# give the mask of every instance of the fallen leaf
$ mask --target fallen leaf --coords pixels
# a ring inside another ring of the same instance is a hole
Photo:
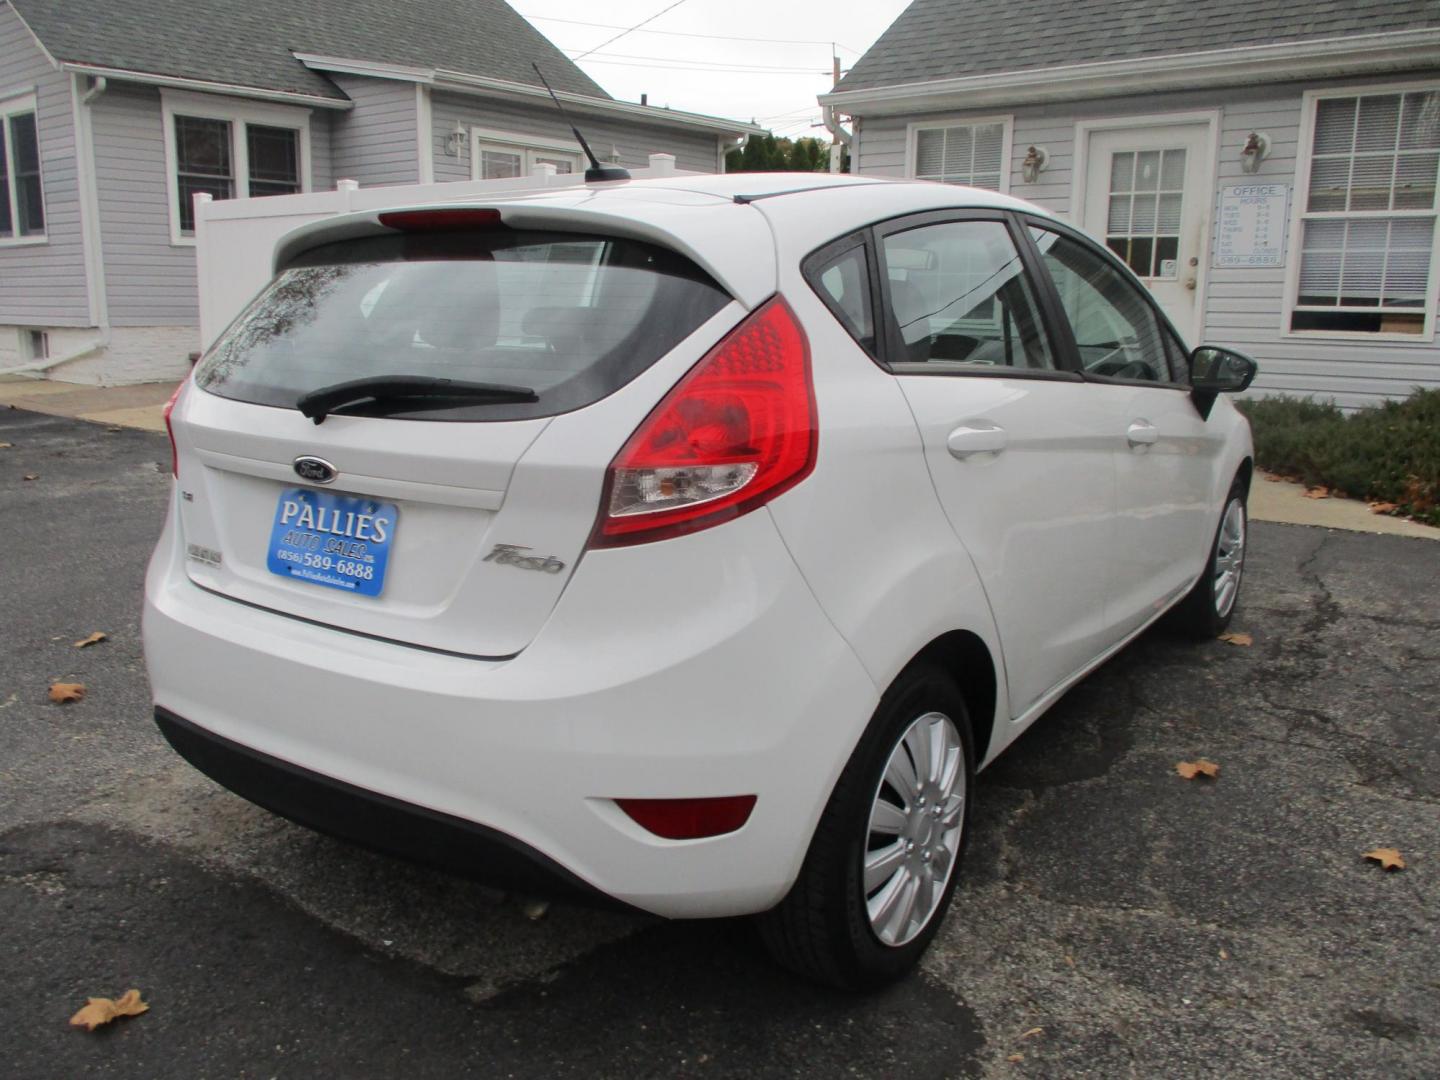
[[[130,989],[117,1000],[106,998],[89,998],[86,1006],[80,1009],[69,1021],[70,1025],[84,1028],[89,1031],[108,1023],[119,1017],[139,1015],[149,1010],[149,1005],[142,1002],[139,989]]]
[[[39,479],[38,474],[29,473],[23,475],[22,479],[25,481],[33,481]]]
[[[73,647],[78,648],[83,648],[107,640],[108,636],[105,632],[96,631],[84,638],[75,642]]]
[[[1064,958],[1066,964],[1073,968],[1077,965],[1074,956],[1070,954],[1066,954]]]
[[[1378,514],[1389,514],[1394,512],[1399,509],[1398,504],[1391,502],[1373,502],[1368,505],[1371,512]]]
[[[1223,960],[1228,960],[1230,957],[1230,955],[1226,949],[1222,948],[1219,951],[1219,958]]]
[[[1189,780],[1201,775],[1213,779],[1218,778],[1219,765],[1202,758],[1192,762],[1181,762],[1176,764],[1176,771],[1183,778]]]
[[[1008,1056],[1006,1060],[1011,1063],[1018,1063],[1024,1061],[1024,1055],[1021,1053],[1013,1053]]]
[[[1393,848],[1380,848],[1365,853],[1363,857],[1368,860],[1375,861],[1384,869],[1388,871],[1406,869],[1406,863],[1398,850]]]
[[[1318,486],[1304,490],[1304,497],[1311,499],[1325,499],[1330,497],[1330,492],[1328,488],[1324,486]]]
[[[85,684],[56,682],[49,687],[49,698],[52,703],[63,703],[76,702],[82,699],[86,693]]]
[[[1245,647],[1250,647],[1253,643],[1253,638],[1251,634],[1240,632],[1228,632],[1219,636],[1219,640],[1235,645]]]
[[[1033,1027],[1020,1035],[1018,1040],[1023,1040],[1044,1033],[1044,1027]]]
[[[0,442],[0,449],[8,449],[12,448],[12,444],[8,442]]]

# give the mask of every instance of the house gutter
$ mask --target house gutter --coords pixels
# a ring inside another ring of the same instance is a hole
[[[947,108],[1040,103],[1131,94],[1280,82],[1310,77],[1334,76],[1435,67],[1440,50],[1440,29],[1424,29],[1309,41],[1272,44],[1031,69],[852,90],[842,89],[817,97],[822,106],[851,115],[876,116]]]
[[[420,68],[297,52],[295,58],[312,70],[418,83],[440,90],[471,94],[485,94],[549,102],[549,96],[544,87],[444,69]],[[727,119],[597,97],[558,90],[556,95],[566,106],[576,110],[736,137],[765,133],[760,126]]]
[[[346,110],[353,108],[353,103],[348,99],[337,99],[296,92],[275,90],[152,73],[66,61],[61,63],[61,69],[70,73],[160,87],[181,89],[320,108]]]

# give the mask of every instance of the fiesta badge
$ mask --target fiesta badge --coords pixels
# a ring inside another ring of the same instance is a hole
[[[328,484],[334,481],[337,475],[335,467],[325,460],[312,456],[300,456],[294,460],[293,467],[296,474],[304,480],[319,484]]]

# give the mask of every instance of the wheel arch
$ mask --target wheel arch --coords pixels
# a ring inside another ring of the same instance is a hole
[[[1233,483],[1237,483],[1241,485],[1247,503],[1250,492],[1254,469],[1253,457],[1248,456],[1243,459],[1235,475]]]
[[[965,701],[970,717],[978,768],[989,761],[989,752],[996,721],[1000,673],[989,648],[981,637],[969,630],[952,630],[935,638],[923,647],[904,668],[901,673],[920,664],[933,665],[951,676]]]

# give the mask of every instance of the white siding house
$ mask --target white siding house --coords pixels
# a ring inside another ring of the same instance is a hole
[[[1081,8],[1048,0],[1021,0],[1018,11],[964,0],[917,0],[822,104],[851,120],[855,172],[927,178],[999,189],[1037,203],[1091,232],[1128,261],[1187,339],[1231,346],[1253,355],[1261,364],[1255,392],[1306,394],[1353,408],[1440,384],[1440,338],[1436,337],[1440,274],[1437,175],[1440,170],[1440,4],[1366,3],[1320,9],[1300,3],[1218,3],[1197,22],[1186,5],[1160,0],[1142,6],[1117,0]],[[1046,26],[1043,41],[985,26],[985,20],[1018,20],[1027,27]]]
[[[197,6],[187,0],[114,0],[98,10],[87,0],[0,0],[0,371],[23,369],[65,381],[107,384],[179,378],[200,346],[192,196],[204,192],[216,199],[322,191],[347,178],[365,187],[481,179],[548,162],[563,172],[584,168],[579,148],[529,67],[538,61],[600,157],[643,168],[653,153],[671,154],[687,170],[717,172],[725,149],[756,129],[748,124],[615,101],[501,0],[428,0],[423,10],[374,0],[250,0],[245,5]]]

